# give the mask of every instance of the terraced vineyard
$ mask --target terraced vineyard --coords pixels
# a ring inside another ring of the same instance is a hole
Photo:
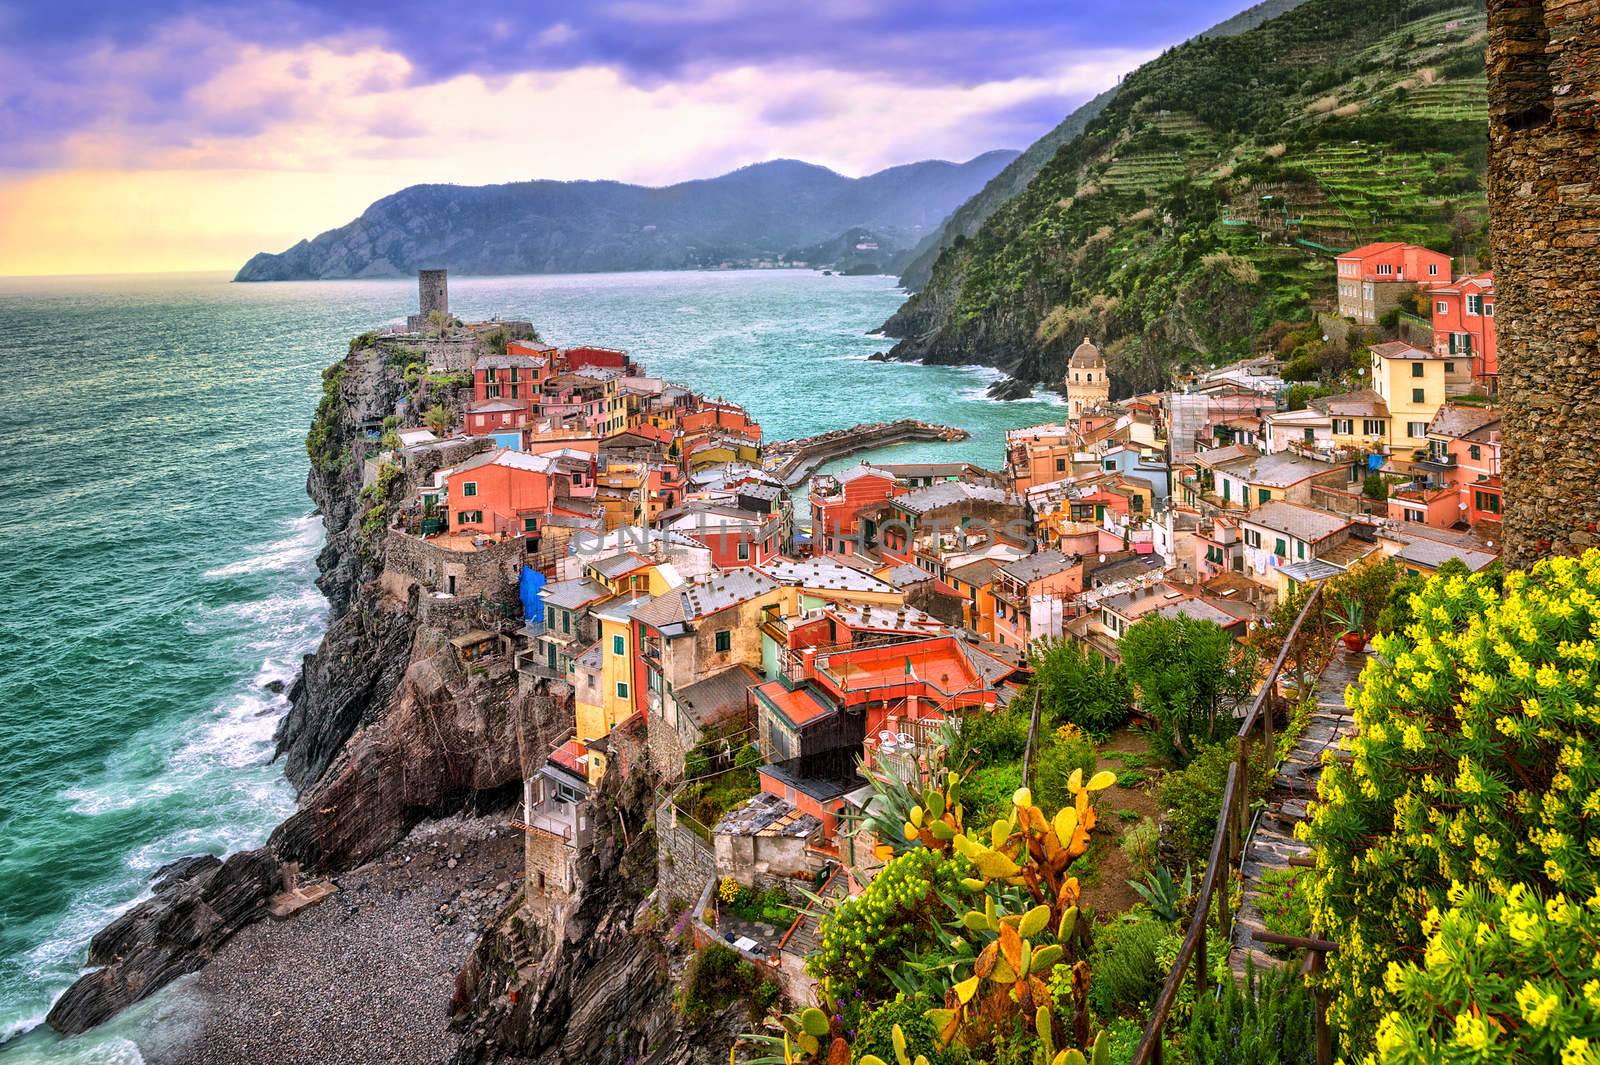
[[[1331,306],[1334,286],[1329,253],[1377,240],[1404,240],[1447,251],[1468,269],[1483,264],[1486,210],[1482,181],[1487,152],[1483,4],[1432,0],[1311,0],[1239,37],[1190,41],[1135,71],[1097,118],[967,242],[945,250],[928,285],[888,325],[899,357],[952,362],[988,361],[1032,382],[1057,379],[1063,354],[1087,335],[1106,351],[1117,390],[1163,387],[1173,364],[1214,363],[1245,355],[1270,323]]]

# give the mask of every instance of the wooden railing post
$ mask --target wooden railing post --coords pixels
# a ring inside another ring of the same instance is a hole
[[[1276,689],[1276,676],[1269,676],[1264,698],[1262,702],[1262,714],[1264,725],[1264,740],[1269,765],[1274,762],[1273,723],[1274,702],[1277,696]]]
[[[1318,1065],[1334,1065],[1334,1058],[1331,1032],[1327,1020],[1328,995],[1321,986],[1313,986],[1313,995],[1315,1006],[1315,1024]],[[1311,975],[1313,980],[1325,970],[1325,954],[1321,951],[1312,951],[1310,962]]]
[[[1206,945],[1207,947],[1206,922],[1202,920],[1200,934],[1195,955],[1195,980],[1197,997],[1205,993],[1207,986],[1207,973],[1208,969]]]

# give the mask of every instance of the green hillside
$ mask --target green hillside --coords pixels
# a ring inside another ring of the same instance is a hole
[[[1136,70],[1082,134],[1064,145],[1026,188],[993,213],[972,237],[955,241],[939,258],[929,282],[884,328],[900,341],[894,355],[934,362],[995,364],[1030,382],[1059,380],[1064,355],[1086,335],[1106,348],[1119,393],[1161,386],[1177,364],[1226,361],[1250,353],[1255,337],[1275,320],[1305,318],[1311,305],[1332,306],[1331,249],[1342,250],[1376,239],[1404,239],[1470,258],[1486,255],[1484,176],[1486,145],[1483,4],[1446,0],[1312,0],[1242,35],[1193,40]]]

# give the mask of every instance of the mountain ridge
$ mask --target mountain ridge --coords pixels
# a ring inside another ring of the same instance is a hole
[[[1303,319],[1333,305],[1332,252],[1374,240],[1403,240],[1450,252],[1465,271],[1486,266],[1487,107],[1483,51],[1485,18],[1482,0],[1310,0],[1243,33],[1191,40],[1134,71],[1082,133],[1062,146],[1025,189],[996,208],[972,236],[942,249],[928,282],[883,326],[898,342],[889,357],[935,363],[993,365],[1027,384],[1058,380],[1067,351],[1087,337],[1105,350],[1116,396],[1166,386],[1176,366],[1223,363],[1251,353],[1273,322]]]
[[[374,201],[356,219],[276,253],[258,252],[236,273],[236,282],[405,276],[422,267],[440,265],[466,275],[700,268],[777,259],[791,249],[821,244],[856,226],[866,228],[907,249],[1016,156],[1014,150],[996,149],[960,163],[932,160],[903,164],[854,179],[802,160],[780,159],[747,165],[717,176],[652,187],[604,179],[561,181],[543,179],[479,186],[419,183]]]
[[[1021,193],[1041,169],[1048,164],[1060,147],[1076,138],[1108,105],[1122,86],[1120,78],[1118,83],[1082,104],[1045,135],[1025,149],[971,199],[956,209],[935,232],[926,237],[912,250],[908,264],[901,276],[901,285],[913,291],[927,284],[939,254],[956,239],[972,237],[993,212],[1007,200]],[[1302,4],[1307,0],[1262,0],[1249,8],[1200,33],[1196,40],[1243,33]]]

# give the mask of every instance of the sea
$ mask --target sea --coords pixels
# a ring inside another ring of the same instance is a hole
[[[80,973],[90,935],[148,894],[150,874],[176,858],[258,846],[296,801],[273,758],[273,731],[288,705],[278,689],[292,680],[326,623],[326,604],[312,582],[323,532],[307,498],[304,438],[325,367],[343,355],[349,338],[415,310],[416,283],[402,280],[237,284],[220,274],[0,279],[0,499],[0,536],[6,568],[0,594],[0,1061],[136,1063],[177,1011],[182,981],[85,1036],[59,1040],[42,1022],[52,1002]],[[969,429],[967,442],[902,444],[866,455],[880,461],[964,460],[998,467],[1006,429],[1061,418],[1056,397],[1002,403],[985,398],[995,371],[868,361],[891,343],[874,332],[905,297],[891,277],[831,277],[808,271],[736,271],[451,279],[451,310],[463,319],[529,319],[552,344],[590,343],[627,349],[653,373],[747,406],[771,439],[811,434],[860,422],[915,417]]]

